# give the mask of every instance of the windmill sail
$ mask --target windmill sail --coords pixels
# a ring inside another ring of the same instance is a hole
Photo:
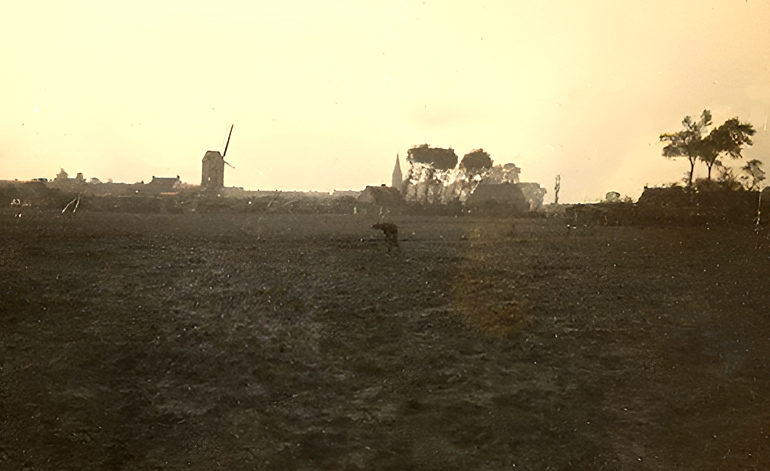
[[[222,155],[223,159],[226,155],[227,149],[228,148],[234,125],[231,125],[227,135],[226,141]]]

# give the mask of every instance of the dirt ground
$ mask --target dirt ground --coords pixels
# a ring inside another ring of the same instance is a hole
[[[11,470],[212,470],[272,470],[715,470],[770,469],[770,240],[755,237],[752,227],[568,227],[561,220],[454,217],[397,217],[401,250],[389,252],[371,217],[359,215],[156,214],[150,215],[40,212],[19,218],[0,213],[0,468]]]

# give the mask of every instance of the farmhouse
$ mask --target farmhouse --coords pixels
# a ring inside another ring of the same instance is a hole
[[[530,209],[530,205],[519,185],[511,183],[491,184],[481,182],[475,189],[468,198],[465,204],[469,207],[480,207],[492,205],[512,206],[517,212],[525,212]]]
[[[179,175],[174,178],[163,177],[159,177],[153,176],[151,181],[146,186],[147,190],[153,193],[171,193],[177,191],[181,185],[181,181]]]
[[[403,197],[398,189],[393,187],[383,186],[366,186],[357,199],[358,202],[371,204],[379,206],[385,206],[389,207],[398,206],[404,203]]]

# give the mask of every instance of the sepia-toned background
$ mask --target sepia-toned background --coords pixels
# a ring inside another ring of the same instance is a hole
[[[687,166],[661,157],[660,133],[679,131],[682,118],[710,108],[717,124],[735,116],[754,125],[758,132],[744,158],[765,160],[770,148],[766,131],[770,97],[770,2],[765,0],[610,1],[454,1],[334,2],[157,1],[105,2],[76,0],[68,2],[36,1],[6,3],[0,9],[0,104],[0,179],[52,178],[62,167],[72,174],[130,183],[179,174],[183,182],[199,183],[201,158],[207,149],[220,150],[229,124],[235,124],[225,185],[256,189],[316,190],[353,189],[389,182],[396,155],[422,143],[455,149],[460,156],[481,147],[498,163],[513,162],[522,169],[522,181],[537,181],[550,190],[545,201],[552,201],[554,175],[562,174],[562,202],[595,201],[612,189],[636,199],[644,186],[679,181]]]

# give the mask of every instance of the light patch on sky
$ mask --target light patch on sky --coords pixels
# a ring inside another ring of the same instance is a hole
[[[359,189],[367,184],[389,183],[395,156],[420,143],[453,148],[460,155],[483,147],[497,163],[513,162],[522,168],[522,180],[540,182],[552,195],[554,175],[562,174],[561,201],[592,201],[613,190],[638,198],[643,186],[679,181],[688,164],[662,158],[659,134],[680,130],[682,117],[711,109],[717,124],[734,116],[753,123],[759,131],[745,157],[768,161],[767,116],[770,106],[770,1],[693,0],[636,2],[551,0],[539,2],[412,1],[378,2],[331,1],[243,2],[163,2],[31,1],[4,4],[0,18],[3,72],[0,99],[5,108],[0,120],[0,179],[52,178],[62,167],[72,174],[131,182],[178,175],[188,183],[200,183],[201,159],[207,149],[219,150],[230,123],[235,124],[224,184],[252,189]]]

